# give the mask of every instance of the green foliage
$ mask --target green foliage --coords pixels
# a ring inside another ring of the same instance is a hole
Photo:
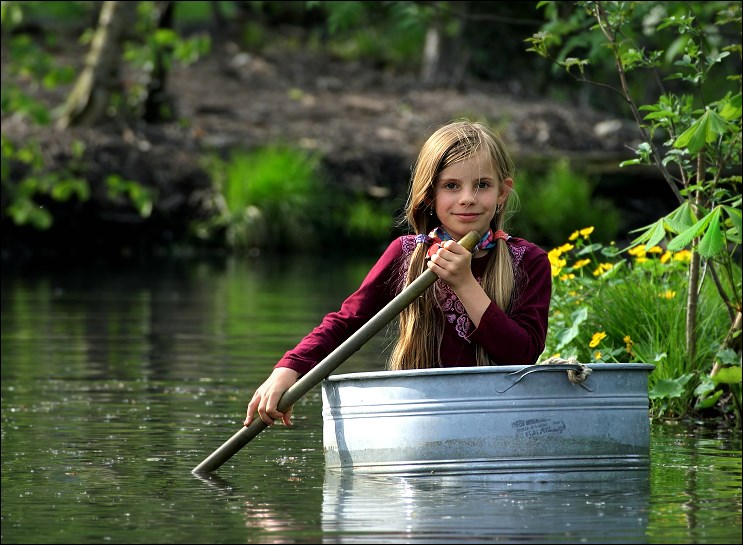
[[[339,222],[343,228],[346,236],[351,240],[360,241],[387,241],[393,228],[392,212],[380,203],[358,197],[347,205],[347,217]]]
[[[622,165],[653,164],[659,169],[681,205],[674,211],[640,230],[629,248],[648,251],[664,243],[669,252],[692,250],[687,283],[687,310],[683,345],[695,371],[713,372],[712,363],[741,336],[741,287],[739,257],[741,240],[740,175],[734,172],[741,166],[741,3],[735,2],[597,2],[573,2],[570,19],[575,25],[561,25],[557,15],[565,5],[543,2],[551,22],[529,39],[530,51],[550,60],[580,80],[613,90],[629,108],[645,141],[636,149],[636,158]],[[707,339],[701,330],[710,317],[702,311],[703,292],[698,289],[702,269],[708,270],[719,299],[718,316],[728,320],[728,333],[717,340],[713,350],[703,350]],[[668,379],[682,386],[684,381],[683,365],[672,365],[678,374]],[[740,426],[740,396],[731,392],[737,418]],[[616,74],[612,81],[604,76],[609,65]],[[597,39],[603,48],[587,47],[587,43],[596,44]]]
[[[155,191],[150,188],[147,188],[135,181],[123,179],[120,175],[112,174],[105,179],[105,183],[107,190],[107,198],[111,201],[121,201],[128,202],[132,204],[138,212],[141,217],[145,218],[150,217],[157,195]]]
[[[212,216],[193,224],[194,233],[202,240],[209,240],[223,235],[225,245],[238,251],[255,247],[269,248],[304,240],[316,234],[315,225],[318,219],[314,209],[318,200],[318,193],[322,191],[318,169],[318,158],[313,154],[283,146],[271,146],[248,153],[235,151],[227,161],[214,157],[207,162],[207,169],[211,172],[215,185],[215,193]]]
[[[49,229],[53,223],[53,215],[44,205],[45,200],[64,201],[74,197],[83,202],[90,198],[90,189],[87,181],[73,175],[67,171],[49,171],[44,166],[42,156],[37,144],[33,142],[18,146],[2,135],[2,186],[4,194],[4,205],[2,214],[11,218],[16,225],[28,225],[40,230]],[[19,180],[13,180],[11,170],[15,164],[27,173]]]
[[[355,248],[347,245],[387,240],[392,229],[391,220],[392,214],[383,203],[357,194],[348,194],[332,191],[324,179],[319,155],[284,145],[273,145],[247,152],[235,150],[226,161],[213,155],[205,163],[214,183],[214,196],[209,217],[192,223],[192,232],[199,240],[238,251],[258,249],[271,251],[289,248],[298,253],[314,248],[325,247],[328,240],[333,240],[336,247]]]
[[[327,18],[327,31],[331,35],[326,48],[345,60],[367,60],[393,68],[418,66],[426,32],[426,25],[430,16],[431,7],[411,2],[359,2],[343,1],[335,2],[320,1],[307,3],[309,8],[321,10]]]
[[[526,188],[518,193],[521,206],[519,217],[519,228],[523,236],[545,246],[550,246],[558,244],[574,231],[574,225],[600,225],[606,241],[614,239],[619,229],[620,219],[619,212],[610,201],[593,196],[593,185],[588,177],[573,170],[567,160],[560,160],[550,165],[547,172],[521,170],[518,176],[516,188]]]
[[[199,23],[209,20],[213,13],[214,5],[226,16],[231,16],[234,12],[234,2],[226,1],[177,1],[175,7],[175,12],[177,20],[182,24]],[[262,2],[251,2],[251,4],[259,4]]]
[[[10,57],[14,61],[8,64],[8,77],[4,79],[0,99],[0,104],[3,114],[14,114],[29,118],[35,123],[42,125],[48,125],[51,120],[51,113],[45,105],[24,93],[19,83],[24,82],[42,86],[46,89],[53,89],[60,85],[70,83],[74,78],[75,74],[71,67],[57,65],[52,56],[27,35],[21,34],[12,36],[7,42]],[[2,24],[5,28],[5,13]]]
[[[685,348],[685,295],[688,283],[687,267],[691,254],[688,250],[673,252],[655,246],[646,251],[643,245],[635,247],[625,257],[613,244],[605,245],[591,241],[593,227],[588,227],[572,233],[568,241],[549,252],[553,275],[553,291],[550,320],[545,356],[573,357],[583,362],[637,362],[654,364],[656,368],[650,376],[652,411],[655,416],[681,416],[694,410],[695,403],[704,392],[698,389],[705,381],[726,334],[727,325],[726,312],[711,279],[706,279],[700,291],[698,332],[699,344],[695,355],[690,357]]]
[[[91,198],[90,182],[78,174],[84,171],[84,146],[80,141],[72,144],[72,157],[68,160],[65,168],[52,170],[45,163],[37,142],[30,141],[20,146],[2,136],[2,184],[4,205],[2,215],[11,218],[15,225],[32,227],[39,230],[47,230],[54,224],[54,217],[47,205],[54,202],[63,202],[75,199],[82,204]],[[124,206],[133,205],[142,217],[150,217],[156,196],[153,191],[135,181],[127,180],[112,174],[106,179],[107,191],[106,200],[120,203]]]

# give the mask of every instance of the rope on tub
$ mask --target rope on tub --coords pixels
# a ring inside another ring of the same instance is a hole
[[[567,370],[567,373],[569,381],[574,384],[581,384],[586,381],[589,376],[592,372],[592,370],[583,364],[579,363],[573,355],[567,359],[554,356],[539,363],[539,365],[562,364],[578,365],[578,369],[571,369]]]

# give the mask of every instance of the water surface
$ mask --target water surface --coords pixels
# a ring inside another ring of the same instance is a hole
[[[651,467],[646,476],[621,478],[611,483],[497,483],[475,478],[460,479],[363,476],[326,470],[323,457],[320,388],[298,401],[293,429],[276,426],[264,431],[211,476],[195,476],[190,471],[240,428],[248,398],[279,358],[359,284],[373,260],[256,259],[164,264],[148,267],[94,268],[60,271],[5,271],[2,286],[2,543],[464,543],[472,542],[599,543],[741,543],[741,432],[694,424],[654,424],[651,428]],[[379,355],[388,345],[381,334],[340,367],[339,373],[382,369]]]

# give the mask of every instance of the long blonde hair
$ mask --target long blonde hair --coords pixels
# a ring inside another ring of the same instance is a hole
[[[456,121],[442,127],[432,134],[424,144],[415,163],[409,195],[405,210],[405,218],[410,228],[417,234],[427,233],[441,224],[435,213],[435,182],[442,171],[452,164],[470,158],[482,150],[486,150],[490,157],[498,186],[499,194],[505,192],[510,195],[511,188],[506,184],[506,179],[512,178],[514,169],[512,161],[507,153],[499,135],[481,123],[465,121]],[[388,369],[416,369],[440,366],[440,343],[443,336],[444,320],[437,296],[438,280],[432,289],[428,289],[402,312],[398,321],[399,329],[399,338],[392,351],[388,365]],[[483,289],[498,307],[506,311],[512,302],[515,280],[511,255],[504,240],[499,239],[492,251],[482,279]],[[427,247],[420,243],[411,254],[405,281],[406,287],[427,268],[425,261]],[[489,226],[495,231],[504,227],[509,198],[505,200]],[[490,365],[491,361],[485,350],[477,346],[477,365]]]

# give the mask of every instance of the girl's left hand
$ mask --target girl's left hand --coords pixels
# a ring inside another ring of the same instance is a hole
[[[454,290],[470,282],[475,280],[471,270],[471,262],[472,256],[471,252],[467,250],[455,241],[450,240],[443,243],[437,252],[430,259],[427,264],[430,270],[431,270]]]

